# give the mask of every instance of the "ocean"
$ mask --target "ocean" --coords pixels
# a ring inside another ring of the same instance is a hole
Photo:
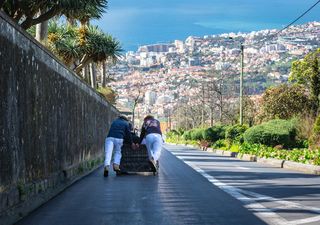
[[[125,51],[136,51],[139,46],[149,44],[170,42],[177,39],[184,40],[189,36],[200,36],[233,32],[247,32],[265,29],[281,29],[295,19],[317,1],[315,0],[208,0],[109,0],[109,5],[107,10],[101,19],[92,22],[100,27],[103,31],[112,35],[120,41]],[[320,3],[313,10],[300,20],[297,24],[320,20]]]

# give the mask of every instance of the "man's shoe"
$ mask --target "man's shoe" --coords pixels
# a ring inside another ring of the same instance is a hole
[[[105,166],[104,169],[104,177],[108,177],[108,166]]]
[[[152,170],[152,172],[157,172],[157,166],[156,162],[152,159],[148,161],[150,162],[149,163]]]
[[[116,175],[121,175],[121,171],[119,165],[117,164],[113,164],[113,169],[116,173]]]

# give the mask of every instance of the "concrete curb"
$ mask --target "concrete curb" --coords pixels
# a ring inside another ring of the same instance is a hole
[[[320,175],[320,166],[318,166],[307,164],[300,163],[296,162],[288,161],[284,161],[283,168],[288,169],[297,170],[303,172],[309,173],[317,175]]]
[[[215,153],[219,155],[224,155],[224,150],[216,149],[215,148],[214,153]]]
[[[242,160],[248,161],[255,162],[257,161],[257,157],[253,155],[247,154],[238,154],[237,157],[238,158]]]
[[[257,162],[260,163],[271,165],[279,168],[283,168],[283,165],[285,161],[283,160],[276,159],[270,158],[261,158],[257,157]]]
[[[236,152],[226,151],[226,149],[223,153],[223,156],[236,157],[238,156],[238,153]]]

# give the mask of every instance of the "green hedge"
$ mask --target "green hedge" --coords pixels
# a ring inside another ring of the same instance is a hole
[[[241,125],[237,124],[238,125],[229,126],[226,130],[225,139],[226,139],[231,143],[235,142],[239,142],[242,143],[243,141],[243,136],[244,132],[249,128],[245,125]]]
[[[214,142],[221,139],[224,139],[225,136],[226,126],[221,125],[217,125],[209,128],[197,128],[189,130],[184,132],[183,136],[184,140],[191,140],[196,141],[205,140],[210,142]]]
[[[167,138],[172,138],[176,136],[179,136],[179,132],[175,130],[172,130],[166,133],[166,135]]]
[[[204,129],[198,128],[199,129],[195,129],[191,130],[191,140],[193,140],[198,141],[203,139],[203,134],[202,136]]]
[[[263,144],[269,146],[283,145],[285,147],[292,147],[296,145],[296,127],[294,122],[285,120],[275,119],[277,120],[272,120],[262,124],[249,128],[244,134],[244,140],[251,144]]]
[[[183,139],[186,140],[191,140],[191,130],[187,130],[189,131],[185,131],[183,135]]]
[[[221,125],[217,125],[212,127],[211,127],[204,130],[203,131],[202,135],[204,140],[212,142],[215,142],[221,139],[224,139],[225,136],[226,126]]]

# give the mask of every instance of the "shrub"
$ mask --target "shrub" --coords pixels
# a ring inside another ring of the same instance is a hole
[[[166,136],[167,138],[171,138],[177,136],[179,136],[179,134],[176,130],[172,130],[168,132],[167,131]]]
[[[212,146],[213,149],[226,149],[227,145],[227,144],[225,140],[217,140]]]
[[[285,147],[291,147],[295,146],[296,142],[296,133],[295,122],[291,121],[277,119],[249,128],[244,134],[244,140],[251,144],[263,144],[269,146],[283,145]]]
[[[191,130],[187,130],[189,131],[185,131],[183,135],[183,139],[186,140],[191,140]]]
[[[266,119],[273,119],[277,118],[282,119],[289,119],[294,116],[299,115],[303,112],[310,111],[312,104],[306,91],[305,87],[299,85],[295,85],[281,84],[281,85],[267,89],[262,96],[261,104],[261,108],[262,116]]]
[[[197,128],[199,129],[192,129],[191,131],[191,135],[190,133],[191,137],[191,140],[196,140],[196,141],[204,139],[203,138],[202,132],[203,134],[203,129]]]
[[[311,148],[316,148],[320,146],[320,116],[318,116],[313,126],[312,134],[310,138],[309,139],[309,144]]]
[[[99,87],[97,90],[100,94],[112,104],[115,105],[116,101],[117,94],[116,93],[112,88],[108,87]]]
[[[184,134],[185,130],[182,128],[177,128],[179,129],[175,131],[179,134],[178,135],[182,136]]]
[[[239,152],[240,146],[237,144],[232,144],[229,150],[232,152]]]
[[[227,139],[229,143],[238,142],[242,143],[243,142],[242,139],[243,139],[242,137],[244,133],[248,128],[246,125],[242,125],[236,124],[238,125],[235,125],[228,127],[225,134],[225,138]]]
[[[217,125],[203,130],[202,137],[203,139],[207,141],[214,142],[218,141],[220,139],[224,139],[225,135],[226,126],[221,125]]]

